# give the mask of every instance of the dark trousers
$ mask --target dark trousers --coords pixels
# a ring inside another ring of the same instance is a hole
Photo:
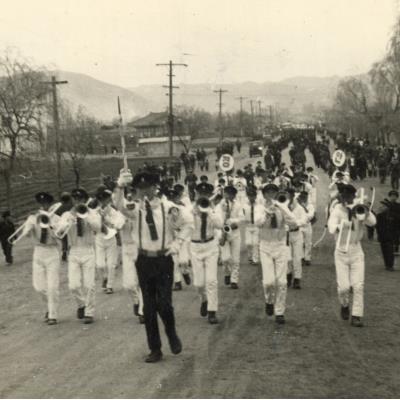
[[[398,190],[399,188],[399,178],[396,174],[395,176],[391,176],[391,185],[393,190]]]
[[[5,256],[6,260],[7,263],[11,263],[13,262],[12,251],[12,246],[8,241],[6,237],[5,239],[1,239],[1,244],[3,252]]]
[[[383,257],[386,269],[387,268],[393,268],[394,264],[394,242],[392,241],[386,241],[384,242],[380,242]]]
[[[176,337],[175,320],[172,302],[173,269],[174,267],[172,256],[150,257],[139,255],[136,264],[139,282],[143,297],[143,309],[148,345],[151,351],[157,351],[161,349],[161,342],[158,324],[157,314],[159,314],[164,324],[166,334],[169,339]]]

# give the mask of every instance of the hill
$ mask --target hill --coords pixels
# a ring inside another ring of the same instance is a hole
[[[319,78],[313,77],[294,77],[278,82],[268,82],[262,83],[250,82],[246,82],[235,84],[220,85],[200,84],[180,84],[180,89],[176,90],[174,96],[174,103],[177,105],[190,105],[201,108],[211,112],[217,112],[218,95],[212,91],[221,88],[229,91],[223,95],[224,110],[232,112],[239,110],[239,102],[238,97],[242,96],[247,98],[244,104],[244,108],[248,111],[250,111],[249,99],[262,101],[261,107],[265,107],[268,105],[279,105],[280,108],[289,108],[293,113],[302,112],[304,108],[312,105],[316,107],[323,105],[325,106],[331,104],[338,83],[340,78],[335,76],[333,77]],[[167,104],[167,100],[165,97],[165,89],[157,85],[144,85],[130,88],[135,94],[147,99],[151,99],[154,106],[153,111],[159,111],[164,110]]]
[[[117,116],[117,97],[119,96],[121,100],[123,118],[128,120],[145,114],[152,109],[147,100],[130,90],[98,80],[84,74],[62,71],[56,71],[57,75],[60,79],[69,81],[67,85],[62,85],[59,89],[59,94],[61,98],[67,100],[75,109],[80,105],[84,106],[87,112],[99,120],[104,121],[110,121]]]

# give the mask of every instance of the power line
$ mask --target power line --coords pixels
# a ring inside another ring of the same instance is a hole
[[[162,86],[169,89],[168,93],[169,99],[169,112],[168,116],[169,138],[169,155],[172,159],[173,155],[173,146],[174,126],[173,103],[173,89],[178,89],[178,86],[173,86],[173,66],[182,66],[186,67],[189,65],[182,63],[173,63],[170,59],[169,63],[159,63],[155,66],[169,66],[169,74],[167,75],[169,78],[169,86]]]
[[[245,97],[241,96],[237,98],[240,102],[240,112],[239,116],[240,124],[240,133],[242,137],[243,135],[243,104],[243,100],[248,99]]]
[[[53,127],[55,135],[56,155],[56,165],[57,183],[59,195],[60,195],[62,191],[61,172],[61,155],[60,150],[59,127],[59,118],[57,96],[57,85],[69,83],[66,80],[62,81],[57,81],[55,76],[51,76],[51,81],[44,82],[45,84],[49,84],[52,86],[53,108]]]
[[[227,92],[229,91],[220,89],[218,90],[214,90],[214,93],[218,93],[219,95],[219,123],[220,143],[222,143],[223,136],[222,131],[222,105],[223,107],[222,98],[222,94]]]

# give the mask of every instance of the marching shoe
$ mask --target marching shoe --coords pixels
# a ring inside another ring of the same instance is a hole
[[[145,319],[144,315],[139,315],[139,323],[141,324],[145,324]]]
[[[49,319],[47,323],[49,325],[55,325],[57,324],[57,320],[55,319]]]
[[[208,312],[208,322],[211,324],[218,324],[219,321],[218,320],[216,316],[216,312],[215,311],[212,311]]]
[[[102,284],[102,288],[105,289],[107,288],[107,281],[108,281],[106,277],[104,280],[103,278]]]
[[[305,260],[304,266],[305,265],[306,266],[310,266],[311,265],[311,261],[309,260]]]
[[[185,282],[187,284],[185,285],[190,285],[191,283],[191,279],[190,274],[186,273],[188,274],[182,274]]]
[[[133,312],[135,316],[139,316],[139,304],[134,304],[133,307]]]
[[[182,345],[181,341],[177,335],[175,334],[176,335],[169,338],[168,337],[169,341],[170,347],[172,353],[176,355],[177,354],[181,353],[182,349]]]
[[[162,350],[157,350],[159,351],[153,351],[146,357],[145,362],[148,363],[155,363],[161,360],[163,355],[161,351]]]
[[[350,313],[349,306],[341,306],[341,318],[344,320],[348,320],[350,316]]]
[[[180,282],[176,282],[173,289],[175,291],[181,291],[182,289],[182,283]]]
[[[294,278],[293,283],[293,289],[301,289],[300,283],[300,279],[296,278]]]
[[[207,309],[208,303],[209,302],[205,301],[201,303],[200,311],[200,315],[203,317],[206,317],[207,315]]]
[[[389,271],[393,272],[394,271],[394,267],[393,266],[391,267],[386,267],[386,270]]]
[[[84,319],[84,324],[92,324],[94,322],[94,318],[91,316],[85,316]]]
[[[265,309],[266,313],[268,316],[272,316],[274,313],[274,304],[272,304],[266,303],[266,305]]]
[[[112,288],[107,288],[106,290],[106,294],[113,294],[114,293]]]
[[[239,288],[237,283],[236,282],[232,282],[230,286],[232,290],[233,289],[238,289]]]
[[[44,322],[48,323],[49,319],[49,313],[47,312],[45,313]]]
[[[363,325],[363,323],[361,317],[356,316],[352,316],[351,321],[351,325],[357,327],[362,327]]]
[[[81,307],[77,309],[77,318],[79,319],[83,319],[84,317],[85,307]]]
[[[230,282],[230,277],[231,276],[227,275],[224,277],[224,281],[225,285],[230,285],[231,281]]]
[[[279,324],[285,324],[285,320],[284,315],[277,315],[275,318],[276,323]]]
[[[292,273],[288,273],[290,274],[287,274],[287,287],[291,287],[292,283],[293,276]]]

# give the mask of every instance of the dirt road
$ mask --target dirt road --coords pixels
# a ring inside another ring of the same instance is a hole
[[[287,325],[278,328],[273,319],[265,316],[260,267],[247,265],[245,253],[242,258],[240,288],[237,292],[224,286],[220,269],[219,296],[220,300],[219,325],[211,326],[199,314],[199,302],[193,287],[185,287],[182,292],[173,292],[178,330],[184,345],[183,353],[177,356],[171,354],[164,336],[164,361],[154,365],[144,364],[143,357],[148,353],[144,328],[133,316],[127,294],[120,287],[120,270],[116,294],[109,296],[98,289],[96,323],[90,326],[83,325],[75,319],[75,305],[67,289],[66,264],[62,269],[62,282],[60,322],[57,326],[48,326],[41,322],[44,312],[31,284],[31,249],[26,244],[16,251],[16,264],[11,267],[0,265],[0,397],[5,398],[77,398],[136,397],[145,398],[216,397],[247,398],[266,397],[400,397],[400,304],[399,300],[400,268],[397,259],[397,272],[389,273],[384,270],[377,242],[363,241],[366,254],[365,328],[353,328],[340,319],[335,282],[332,239],[328,236],[314,254],[312,266],[304,268],[303,288],[299,291],[288,290]],[[327,177],[317,170],[320,177],[318,217],[314,238],[319,238],[323,227],[323,207],[326,202]],[[387,189],[385,185],[377,197],[378,202]],[[375,180],[363,184],[368,188]],[[240,164],[249,160],[241,159]]]

